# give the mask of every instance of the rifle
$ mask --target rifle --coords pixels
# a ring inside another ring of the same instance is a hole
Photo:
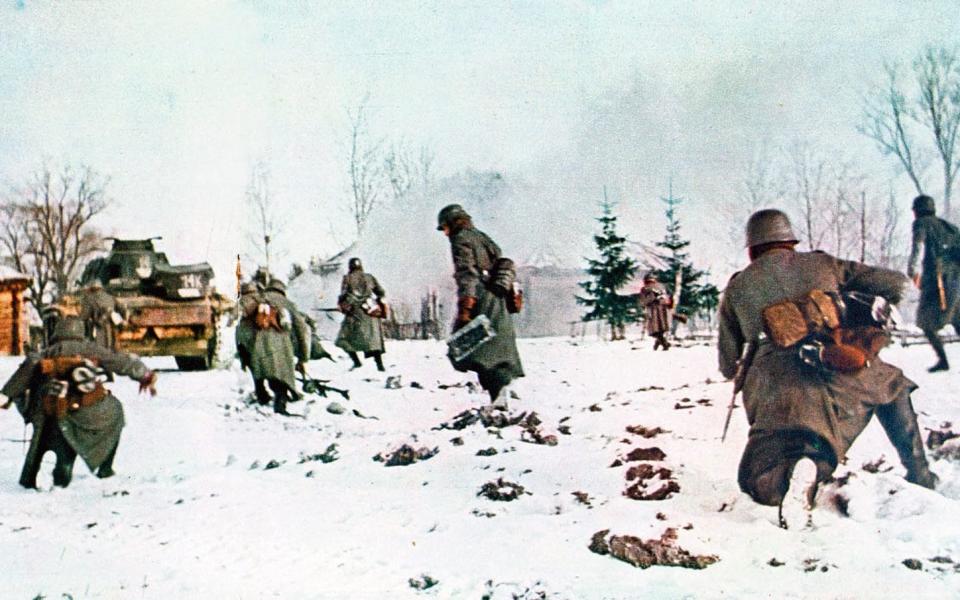
[[[943,280],[942,267],[942,262],[938,259],[936,263],[937,287],[938,285],[939,301],[941,311],[946,311],[947,307],[945,291]]]
[[[235,271],[236,279],[236,296],[237,300],[236,307],[236,317],[238,321],[242,313],[240,304],[241,292],[242,270],[240,256],[238,253],[237,258]]]
[[[737,364],[737,369],[733,380],[734,384],[733,392],[726,416],[720,443],[724,442],[735,406],[736,395],[742,390],[745,381],[747,369],[752,361],[757,349],[757,341],[751,341],[746,344],[743,349]]]
[[[328,392],[336,393],[342,396],[345,400],[349,400],[349,390],[328,386],[329,380],[321,380],[310,377],[306,374],[301,372],[301,376],[300,380],[303,392],[307,394],[315,394],[321,397],[327,398]]]
[[[315,307],[311,309],[316,312],[342,312],[340,308],[338,307],[326,308],[328,307]]]

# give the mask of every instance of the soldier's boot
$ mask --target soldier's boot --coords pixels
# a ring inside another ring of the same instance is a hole
[[[34,456],[28,456],[26,461],[23,466],[19,481],[20,486],[30,489],[35,489],[37,486],[37,478],[42,462],[44,451],[37,451]]]
[[[276,386],[271,385],[271,388],[274,392],[274,400],[273,409],[275,413],[287,416],[289,414],[286,407],[289,398],[288,391],[285,385],[280,384]]]
[[[663,341],[663,340],[662,336],[657,336],[655,339],[655,344],[654,342],[653,350],[655,351],[659,349]]]
[[[58,454],[57,462],[53,470],[53,482],[56,487],[68,487],[72,479],[72,473],[76,456],[75,454],[71,457],[62,457]]]
[[[111,477],[115,475],[113,468],[113,464],[117,450],[119,441],[113,448],[101,465],[97,468],[96,477],[103,479]]]
[[[374,355],[374,358],[378,371],[383,372],[385,371],[385,369],[382,358],[382,353],[378,353]]]
[[[815,462],[808,457],[803,457],[794,465],[788,489],[779,506],[779,526],[784,529],[798,529],[813,526],[812,511],[815,505],[815,500],[817,489],[817,467]]]
[[[259,405],[266,406],[270,401],[270,394],[267,392],[265,380],[261,379],[256,379],[254,382],[256,399]]]
[[[924,333],[930,344],[934,350],[938,358],[938,362],[927,370],[930,372],[949,371],[949,364],[947,359],[943,342],[935,331],[931,330],[924,330]]]
[[[878,406],[876,412],[879,420],[892,444],[896,450],[902,464],[907,470],[906,481],[930,489],[935,489],[939,479],[929,468],[916,416],[909,394],[905,394],[903,398],[888,404]]]
[[[671,345],[667,339],[665,333],[662,337],[662,347],[664,351],[668,351],[670,349]]]
[[[361,368],[362,364],[356,352],[350,351],[352,352],[348,352],[348,356],[349,356],[353,363],[350,370]]]

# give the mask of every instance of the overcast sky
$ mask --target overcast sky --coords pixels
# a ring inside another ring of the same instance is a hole
[[[286,258],[302,261],[311,255],[332,253],[351,239],[346,215],[343,138],[346,109],[369,92],[374,130],[429,145],[437,152],[439,173],[492,169],[525,179],[531,205],[551,211],[595,202],[604,183],[620,198],[625,228],[638,237],[661,235],[663,223],[656,197],[666,192],[668,178],[685,198],[690,237],[704,237],[703,254],[714,252],[711,206],[735,196],[738,167],[760,139],[818,138],[895,173],[855,130],[862,92],[880,75],[883,60],[912,58],[925,44],[955,44],[960,38],[960,13],[955,2],[354,2],[110,2],[34,3],[27,0],[0,4],[0,180],[9,185],[23,180],[46,156],[56,163],[85,163],[111,176],[112,209],[99,222],[104,229],[125,236],[163,235],[171,258],[182,262],[211,261],[221,277],[232,272],[230,257],[249,249],[241,232],[251,221],[243,213],[243,194],[253,163],[264,160],[270,167],[274,195],[290,215]]]

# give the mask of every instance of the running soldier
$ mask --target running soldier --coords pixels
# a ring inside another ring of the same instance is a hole
[[[26,422],[32,424],[33,432],[19,484],[27,488],[35,488],[43,456],[50,449],[57,455],[53,474],[54,486],[67,487],[71,481],[74,463],[78,453],[98,478],[107,478],[114,474],[113,465],[124,420],[122,404],[102,385],[108,373],[126,375],[140,383],[140,391],[155,394],[156,375],[133,355],[117,352],[84,338],[84,322],[76,317],[64,317],[55,326],[51,345],[42,352],[28,357],[2,388],[2,393],[14,402]]]
[[[445,206],[439,213],[437,230],[442,231],[450,240],[458,300],[454,332],[478,316],[485,315],[490,321],[496,335],[461,361],[450,360],[458,371],[475,371],[478,375],[479,383],[489,394],[492,404],[498,408],[507,408],[507,399],[502,391],[513,380],[524,375],[516,343],[514,325],[508,309],[506,294],[492,291],[491,281],[495,267],[502,257],[500,248],[489,236],[474,227],[471,217],[459,204]]]
[[[363,352],[365,356],[373,358],[379,371],[386,371],[381,358],[385,350],[381,319],[386,317],[386,307],[383,301],[385,291],[374,276],[364,272],[360,259],[355,257],[348,261],[348,273],[343,277],[338,306],[344,317],[335,345],[346,351],[353,363],[351,370],[362,366],[358,353]]]
[[[960,256],[960,234],[956,226],[936,216],[934,200],[925,194],[914,198],[912,209],[915,217],[912,228],[912,242],[907,274],[920,289],[920,298],[916,319],[917,326],[921,328],[937,355],[938,362],[927,370],[931,372],[944,371],[950,369],[942,340],[938,337],[938,331],[948,324],[952,325],[955,332],[960,334]],[[921,245],[923,249],[921,266],[923,270],[918,273],[916,269]]]

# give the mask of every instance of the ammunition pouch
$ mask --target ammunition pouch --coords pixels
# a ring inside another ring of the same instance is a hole
[[[766,307],[762,312],[762,319],[764,331],[770,340],[780,348],[790,348],[816,334],[839,328],[840,324],[840,309],[834,299],[821,290],[815,289],[797,298],[779,302]]]
[[[898,323],[899,315],[895,307],[882,297],[858,292],[849,292],[839,296],[827,295],[815,290],[796,303],[798,307],[796,312],[782,306],[791,302],[774,304],[769,314],[764,310],[764,325],[773,340],[772,331],[780,335],[778,344],[796,339],[803,331],[797,312],[802,314],[807,325],[807,334],[794,344],[799,344],[798,354],[803,363],[823,370],[844,373],[854,373],[869,365],[890,341],[889,331]],[[829,325],[835,320],[831,308],[839,311],[840,324],[836,326]],[[831,301],[830,305],[823,304],[821,294]]]

